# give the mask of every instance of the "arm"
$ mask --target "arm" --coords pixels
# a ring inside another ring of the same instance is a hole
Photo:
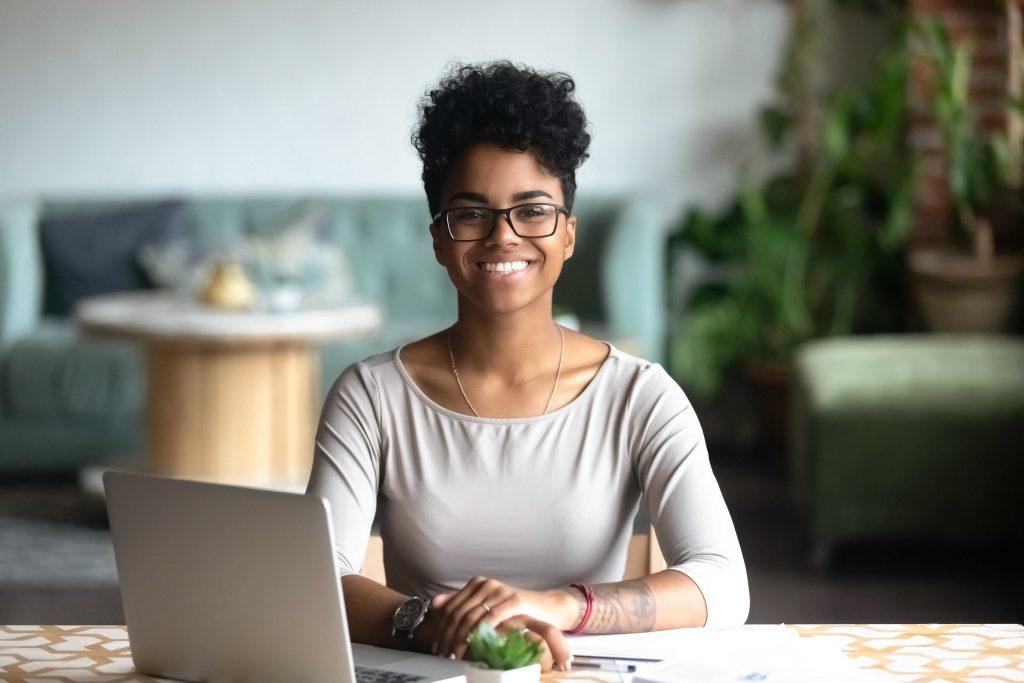
[[[650,576],[628,581],[594,586],[595,605],[585,633],[618,633],[693,626],[731,626],[745,623],[749,607],[749,592],[745,567],[732,520],[711,468],[702,429],[684,392],[659,364],[651,364],[639,373],[627,407],[629,449],[634,458],[634,468],[648,504],[649,513],[669,568]],[[583,601],[576,589],[570,589],[578,614]]]
[[[359,574],[364,559],[375,514],[381,467],[381,438],[378,388],[367,365],[356,363],[345,368],[328,393],[316,432],[314,460],[306,495],[317,495],[329,501],[335,538],[334,547],[340,574],[350,635],[353,641],[382,647],[426,650],[422,642],[409,643],[392,636],[392,616],[399,605],[408,597]],[[415,633],[420,635],[423,624]]]
[[[593,586],[596,601],[584,634],[639,632],[681,627],[732,626],[745,623],[749,607],[749,592],[745,567],[733,524],[711,468],[701,427],[683,391],[659,364],[651,364],[638,374],[625,413],[628,420],[628,448],[634,463],[634,470],[644,493],[662,551],[670,565],[666,570],[642,578]],[[445,623],[440,644],[462,657],[466,635],[481,621],[497,624],[516,614],[528,614],[568,631],[582,618],[585,601],[576,588],[561,587],[541,592],[519,589],[485,577],[474,577],[464,588],[450,596],[441,609]],[[480,606],[484,603],[493,607],[485,612]]]
[[[696,583],[685,574],[669,569],[648,576],[625,581],[594,585],[594,606],[584,634],[629,633],[687,627],[699,627],[705,625],[707,612],[703,597]],[[555,589],[550,598],[558,605],[559,627],[563,630],[571,630],[584,615],[585,602],[579,590],[570,587]]]

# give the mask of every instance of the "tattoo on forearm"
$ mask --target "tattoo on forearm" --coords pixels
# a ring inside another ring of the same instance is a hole
[[[655,624],[656,608],[654,594],[650,586],[642,578],[614,583],[593,585],[594,597],[593,611],[584,631],[589,634],[643,632],[650,631]]]

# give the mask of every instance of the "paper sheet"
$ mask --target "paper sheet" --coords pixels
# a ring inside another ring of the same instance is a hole
[[[880,678],[861,670],[833,644],[800,637],[794,630],[781,626],[757,626],[738,629],[682,629],[635,634],[569,637],[569,646],[575,656],[586,655],[627,659],[659,659],[660,663],[638,663],[638,672],[633,678],[634,683],[662,683],[681,680],[705,683],[748,681],[761,681],[769,683],[832,682],[876,681]]]

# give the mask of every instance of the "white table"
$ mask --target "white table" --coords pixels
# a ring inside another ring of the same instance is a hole
[[[317,386],[318,362],[314,342],[371,333],[381,326],[381,311],[375,304],[361,303],[326,309],[267,313],[218,310],[162,293],[136,292],[90,298],[79,303],[74,316],[87,334],[110,335],[142,342],[147,360],[146,395],[146,459],[148,470],[164,475],[251,485],[293,487],[305,481],[311,467],[315,421],[319,411]]]
[[[1016,624],[831,624],[790,626],[802,637],[833,641],[861,668],[890,680],[920,683],[949,682],[1008,682],[1024,680],[1024,627]],[[71,626],[24,625],[20,626],[0,626],[0,681],[29,681],[36,680],[146,682],[161,680],[137,673],[133,666],[127,634],[123,626]],[[624,681],[628,676],[580,669],[569,673],[552,672],[541,676],[544,683],[565,680],[601,682]]]

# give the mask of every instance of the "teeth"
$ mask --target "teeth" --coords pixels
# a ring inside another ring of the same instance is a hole
[[[500,262],[496,263],[482,262],[480,265],[482,269],[488,272],[508,273],[515,272],[525,269],[528,264],[526,261],[515,261],[511,262]]]

